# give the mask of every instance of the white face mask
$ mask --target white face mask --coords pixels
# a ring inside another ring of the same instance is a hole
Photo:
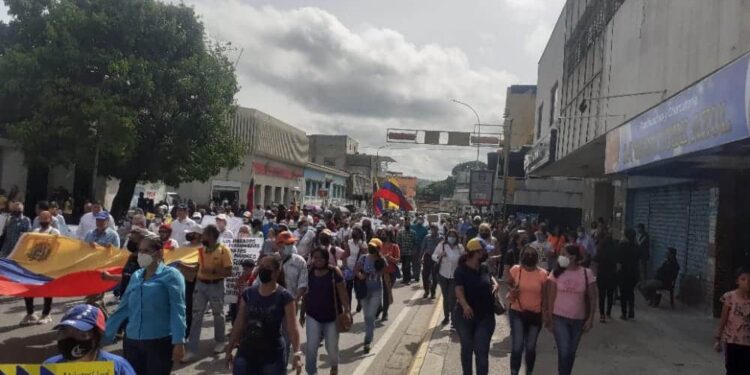
[[[457,241],[457,238],[455,237],[448,237],[447,239],[449,244],[451,245],[455,245]]]
[[[143,253],[138,253],[137,258],[137,262],[141,268],[145,268],[149,266],[153,263],[154,259],[152,255]]]
[[[559,266],[562,268],[567,268],[570,264],[570,259],[566,256],[560,256],[557,261]]]

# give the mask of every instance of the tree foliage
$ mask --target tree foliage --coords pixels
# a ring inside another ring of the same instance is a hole
[[[5,41],[0,46],[0,126],[23,150],[28,164],[39,163],[92,169],[95,145],[100,145],[99,175],[120,178],[121,184],[116,201],[127,202],[137,181],[162,181],[169,185],[196,180],[206,180],[224,168],[239,165],[242,149],[232,137],[228,121],[234,110],[234,96],[238,90],[234,69],[226,54],[229,46],[209,41],[193,10],[185,5],[172,5],[150,0],[4,0],[13,19],[0,29]]]
[[[417,200],[432,201],[439,201],[441,198],[453,196],[456,179],[452,175],[443,180],[432,182],[423,187],[418,187],[416,197]]]
[[[464,171],[475,170],[479,169],[480,170],[487,170],[487,164],[483,162],[474,160],[476,161],[470,161],[461,163],[455,166],[452,170],[451,176],[456,177],[460,171]]]

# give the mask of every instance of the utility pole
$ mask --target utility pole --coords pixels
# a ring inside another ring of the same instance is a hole
[[[475,114],[477,121],[477,139],[479,140],[481,137],[481,122],[477,112],[476,112],[472,106],[464,102],[455,99],[451,99],[453,102],[464,106],[468,108]],[[476,158],[477,163],[476,164],[478,165],[480,154],[480,142],[477,142],[477,160]]]

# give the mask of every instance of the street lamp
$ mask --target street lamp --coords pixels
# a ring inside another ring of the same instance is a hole
[[[472,106],[464,102],[460,101],[456,99],[451,99],[452,102],[462,105],[468,108],[475,114],[477,121],[477,138],[479,139],[481,136],[481,122],[478,114]],[[477,165],[478,165],[480,153],[480,144],[481,143],[477,142]]]

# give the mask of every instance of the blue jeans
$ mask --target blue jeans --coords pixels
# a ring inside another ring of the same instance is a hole
[[[170,375],[173,366],[172,357],[173,346],[171,340],[171,335],[160,339],[142,340],[125,339],[123,345],[125,358],[132,366],[136,374],[143,375]]]
[[[558,375],[571,375],[578,346],[583,332],[584,320],[571,319],[555,315],[553,318],[554,325],[553,332],[558,349]]]
[[[339,363],[339,348],[338,344],[339,338],[339,334],[337,330],[335,321],[324,323],[319,322],[309,315],[306,315],[306,336],[307,340],[305,357],[306,361],[305,368],[309,375],[317,375],[317,369],[318,349],[321,339],[325,339],[326,350],[329,358],[329,363],[331,368],[337,368]]]
[[[510,366],[512,375],[518,375],[520,370],[522,357],[525,349],[526,375],[532,374],[535,363],[537,339],[541,329],[541,325],[533,325],[523,320],[521,312],[509,308],[508,315],[511,332],[511,353]]]
[[[491,339],[495,329],[495,318],[493,314],[488,314],[484,316],[467,319],[463,316],[463,309],[457,305],[453,312],[453,321],[460,338],[461,350],[461,363],[464,375],[472,375],[472,356],[475,357],[477,375],[487,375],[489,370],[489,350]]]
[[[361,300],[363,309],[362,309],[365,325],[365,333],[364,344],[370,344],[373,340],[377,312],[381,305],[381,297],[382,292],[379,290],[374,291],[368,291],[367,297]]]
[[[285,375],[287,374],[285,362],[283,358],[283,352],[279,352],[274,355],[276,357],[272,362],[261,364],[241,356],[236,357],[234,362],[233,375]]]

